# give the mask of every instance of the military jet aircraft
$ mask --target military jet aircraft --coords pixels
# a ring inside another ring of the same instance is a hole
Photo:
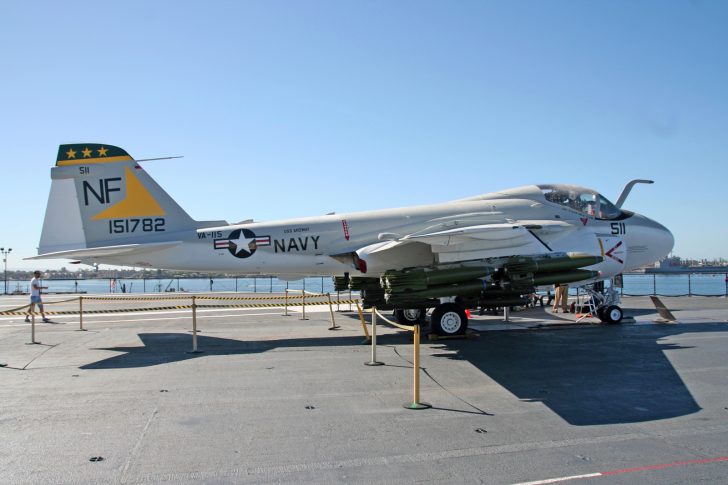
[[[66,258],[85,263],[195,271],[275,275],[287,280],[316,275],[334,275],[336,288],[361,290],[365,305],[394,310],[398,320],[413,323],[421,322],[430,308],[432,329],[441,334],[462,334],[468,326],[466,308],[491,308],[522,304],[537,286],[563,283],[586,284],[600,281],[658,260],[670,252],[675,241],[669,230],[649,218],[620,208],[633,185],[641,180],[628,183],[616,205],[599,193],[579,186],[555,184],[525,186],[438,204],[263,222],[194,221],[147,173],[124,149],[110,145],[89,143],[60,145],[55,168],[51,170],[52,183],[38,253],[33,259]],[[623,313],[613,300],[606,300],[598,309],[599,317],[608,322],[620,322]]]

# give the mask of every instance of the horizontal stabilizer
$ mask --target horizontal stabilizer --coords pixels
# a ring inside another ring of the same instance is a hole
[[[183,243],[180,241],[174,241],[170,242],[132,244],[78,249],[53,252],[23,259],[29,260],[50,259],[57,259],[61,258],[70,259],[84,259],[124,255],[141,254],[158,251],[175,247]]]
[[[243,229],[249,227],[247,226],[253,222],[251,220],[233,224],[221,225],[210,227],[199,228],[195,231],[199,234],[203,233],[216,232],[224,232],[233,231],[239,229]]]

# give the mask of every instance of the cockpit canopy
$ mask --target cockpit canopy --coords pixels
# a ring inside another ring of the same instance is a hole
[[[594,217],[598,219],[602,219],[609,220],[621,218],[623,215],[622,211],[602,195],[592,190],[579,186],[555,184],[539,185],[538,186],[547,201],[561,205]]]

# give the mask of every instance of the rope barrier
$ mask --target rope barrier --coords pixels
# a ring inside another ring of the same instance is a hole
[[[325,296],[328,294],[324,293],[320,293],[312,292],[307,290],[291,289],[287,289],[288,292],[300,292],[307,295],[314,296]]]
[[[282,304],[266,303],[261,303],[259,304],[247,304],[229,305],[201,304],[197,304],[198,308],[259,308],[278,308],[282,306]],[[302,303],[289,303],[289,306],[302,306]],[[323,302],[314,304],[318,305],[326,305],[329,303]],[[312,303],[308,303],[308,305],[312,305]]]
[[[252,297],[225,297],[203,296],[197,296],[197,299],[202,300],[275,300],[286,299],[285,295],[278,296]],[[303,294],[299,296],[288,296],[289,299],[299,299],[303,298]],[[318,295],[321,296],[326,296],[324,295]]]
[[[176,295],[174,296],[163,296],[159,297],[155,296],[151,297],[138,297],[116,296],[102,297],[104,296],[85,296],[84,299],[88,301],[90,300],[101,301],[142,301],[165,300],[171,300],[190,299],[192,295]]]
[[[137,308],[107,309],[91,310],[83,309],[83,314],[121,313],[128,312],[135,312],[150,311],[191,309],[193,305],[176,305],[172,306]],[[220,305],[210,305],[196,304],[197,308],[271,308],[284,306],[283,304],[267,303],[259,304]],[[29,305],[5,311],[0,311],[0,316],[22,316],[28,314],[28,312],[20,312],[24,308],[29,308]],[[69,310],[67,311],[49,311],[43,312],[47,315],[73,315],[81,313],[79,310]],[[320,302],[306,302],[306,305],[329,305],[329,301],[322,301]],[[340,302],[354,304],[360,301],[352,298],[352,300],[343,300]],[[303,306],[302,302],[289,303],[289,306]],[[37,311],[30,313],[34,315],[38,315],[42,312]],[[88,299],[84,296],[84,300]]]
[[[4,314],[6,312],[16,312],[20,310],[26,309],[30,307],[30,304],[27,304],[27,305],[15,308],[9,309],[11,310],[0,311],[0,315]]]
[[[48,315],[76,315],[81,313],[86,314],[97,314],[114,313],[135,312],[164,310],[181,309],[187,309],[191,308],[190,304],[185,306],[172,306],[160,307],[138,308],[114,309],[88,310],[78,311],[80,310],[54,311],[48,311],[42,312]],[[41,315],[41,311],[28,312],[4,311],[0,313],[1,316]]]
[[[180,309],[187,309],[191,308],[191,305],[187,305],[183,306],[172,306],[164,307],[142,308],[114,309],[92,310],[83,309],[83,314],[97,314],[116,313],[133,312],[154,311]],[[43,312],[47,315],[77,315],[81,313],[79,310],[69,310],[67,311],[51,311]],[[27,315],[29,312],[0,312],[0,315],[21,316]],[[39,311],[30,312],[31,315],[41,315]]]
[[[40,343],[35,340],[35,323],[36,315],[53,316],[79,315],[79,331],[84,331],[83,322],[83,315],[99,314],[147,312],[177,310],[191,310],[193,327],[193,346],[192,353],[200,352],[197,347],[197,309],[272,308],[285,307],[287,311],[288,306],[302,306],[302,316],[305,321],[306,296],[309,296],[308,306],[328,305],[332,326],[328,329],[335,330],[339,328],[336,324],[332,306],[333,302],[329,293],[315,293],[302,291],[300,297],[288,297],[288,289],[285,295],[281,296],[251,297],[223,297],[188,295],[180,295],[160,297],[107,297],[81,296],[66,300],[58,301],[51,303],[66,303],[78,301],[78,310],[40,311],[22,311],[30,308],[30,304],[4,311],[0,311],[0,316],[31,316],[31,344]],[[175,301],[191,299],[191,304],[146,307],[142,308],[84,309],[83,304],[84,299],[88,301],[111,301],[122,302],[170,300]],[[201,304],[197,303],[198,299],[212,301],[238,301],[261,300],[265,301],[278,300],[278,303]],[[356,303],[359,309],[359,299],[348,299],[343,303]],[[301,299],[290,303],[289,299]],[[326,301],[319,301],[325,297]],[[363,324],[366,336],[366,328]]]
[[[170,300],[189,299],[193,296],[198,300],[210,300],[233,301],[258,300],[280,300],[286,298],[285,295],[275,296],[249,297],[242,296],[238,297],[234,297],[224,296],[224,297],[192,295],[176,295],[174,296],[161,296],[139,297],[128,297],[124,296],[110,297],[84,296],[84,300],[109,301],[143,301],[166,300]],[[306,297],[325,297],[328,295],[324,294],[306,292]],[[288,296],[288,299],[303,299],[305,295]],[[65,301],[74,301],[75,299]]]
[[[78,310],[47,311],[44,315],[79,315],[79,330],[83,331],[83,315],[97,314],[147,312],[171,310],[192,310],[192,353],[199,353],[197,337],[197,309],[268,308],[285,306],[287,315],[287,306],[301,306],[305,320],[306,295],[310,297],[307,305],[313,306],[328,305],[332,325],[328,330],[335,330],[341,327],[336,326],[330,293],[322,294],[307,292],[301,291],[300,301],[288,302],[290,298],[287,293],[281,297],[219,297],[190,295],[169,297],[80,297],[51,303],[65,303],[79,301]],[[337,303],[356,304],[360,319],[365,335],[372,345],[372,361],[365,364],[373,366],[384,365],[376,360],[376,315],[389,324],[400,329],[413,332],[414,341],[413,350],[414,357],[413,400],[403,406],[408,409],[423,409],[431,406],[429,404],[420,402],[419,361],[420,326],[406,326],[390,320],[381,314],[376,308],[372,306],[372,334],[370,340],[365,323],[359,299],[337,300]],[[191,298],[191,304],[160,306],[143,308],[83,309],[83,300],[107,301],[150,301],[187,299]],[[38,311],[28,312],[18,310],[29,309],[30,304],[9,310],[0,311],[0,315],[23,316],[31,314],[31,344],[39,344],[35,339],[35,317],[43,312]],[[283,302],[273,303],[209,304],[197,304],[198,300],[218,301],[255,300],[283,300]],[[326,301],[310,301],[322,297],[326,297]]]
[[[44,306],[45,305],[50,305],[55,304],[66,303],[70,302],[77,301],[81,298],[79,297],[75,297],[66,300],[50,301],[43,301]]]
[[[393,326],[413,333],[413,400],[402,405],[405,409],[418,410],[431,408],[431,405],[420,400],[420,342],[421,338],[419,325],[408,326],[392,321],[385,317],[373,306],[373,311],[383,320],[387,323]]]
[[[410,331],[414,332],[415,328],[415,326],[406,326],[392,321],[385,317],[377,310],[376,312],[379,317],[387,323],[395,327],[399,328],[403,330]]]

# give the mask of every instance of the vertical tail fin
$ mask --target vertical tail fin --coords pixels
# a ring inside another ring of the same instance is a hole
[[[39,247],[39,254],[88,248],[141,243],[156,243],[178,239],[182,231],[194,231],[196,223],[141,167],[125,150],[114,146],[97,144],[60,145],[55,168],[51,169],[52,184]]]

